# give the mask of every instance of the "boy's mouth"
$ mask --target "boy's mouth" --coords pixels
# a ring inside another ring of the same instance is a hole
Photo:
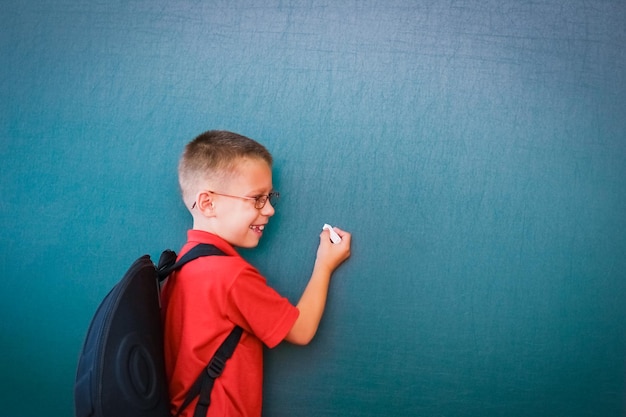
[[[265,227],[265,225],[251,225],[250,228],[251,229],[256,232],[258,233],[262,233]]]

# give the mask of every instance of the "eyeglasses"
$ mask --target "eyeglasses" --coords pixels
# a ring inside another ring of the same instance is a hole
[[[220,193],[213,191],[207,191],[213,194],[222,196],[227,197],[240,199],[247,200],[254,200],[254,207],[257,209],[261,209],[265,206],[267,201],[269,200],[271,205],[274,206],[279,198],[280,194],[274,191],[268,194],[251,197],[238,196]],[[192,209],[196,207],[196,202],[193,203]]]

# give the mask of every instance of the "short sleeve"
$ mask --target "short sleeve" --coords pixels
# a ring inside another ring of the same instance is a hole
[[[299,314],[298,309],[290,303],[288,299],[282,296],[267,284],[266,279],[253,268],[244,268],[233,282],[228,294],[227,313],[231,320],[253,334],[264,343],[267,347],[272,348],[279,344],[286,336],[293,326]]]

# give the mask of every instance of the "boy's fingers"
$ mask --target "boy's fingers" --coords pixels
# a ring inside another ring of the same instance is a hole
[[[337,235],[338,235],[341,240],[336,243],[337,244],[342,243],[345,239],[344,243],[349,245],[351,238],[351,234],[348,232],[341,229],[337,227],[333,227],[333,232]],[[332,235],[330,230],[328,229],[322,229],[321,233],[320,234],[320,239],[326,239],[331,241],[332,243]]]
[[[334,226],[335,231],[342,239],[345,237],[349,239],[351,235],[350,233],[339,228],[335,227]]]

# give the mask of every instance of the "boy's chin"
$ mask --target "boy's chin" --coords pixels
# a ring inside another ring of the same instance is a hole
[[[252,249],[257,247],[259,243],[258,239],[257,241],[246,242],[242,242],[239,244],[233,244],[233,246],[234,246],[245,249]]]

